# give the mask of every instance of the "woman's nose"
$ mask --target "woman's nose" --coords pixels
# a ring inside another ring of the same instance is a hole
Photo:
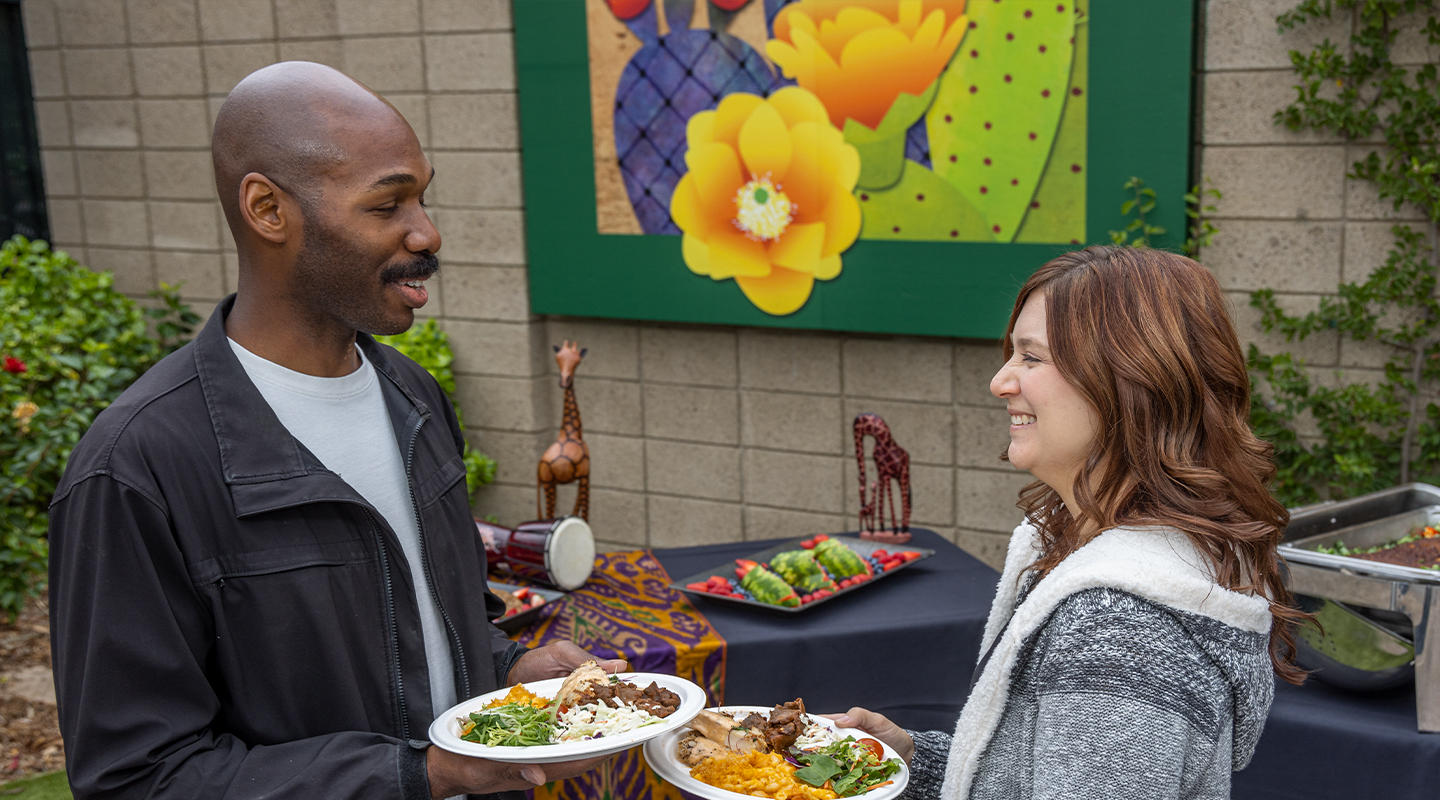
[[[990,383],[990,392],[998,398],[1005,399],[1017,393],[1018,387],[1009,364],[1007,363],[995,374]]]

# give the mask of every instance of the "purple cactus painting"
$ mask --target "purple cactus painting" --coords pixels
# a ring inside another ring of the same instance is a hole
[[[715,108],[723,97],[738,91],[766,96],[777,86],[776,76],[759,52],[746,42],[717,27],[689,28],[696,1],[705,6],[706,0],[672,0],[663,4],[652,3],[640,14],[624,22],[642,44],[622,70],[614,100],[613,127],[617,161],[628,199],[644,234],[681,234],[669,214],[671,195],[685,170],[686,124],[695,113]],[[662,11],[670,21],[668,33],[660,33],[659,22]],[[725,12],[705,16],[723,25]]]

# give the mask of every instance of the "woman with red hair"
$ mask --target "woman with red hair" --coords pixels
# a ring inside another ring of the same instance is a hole
[[[1250,380],[1224,296],[1212,274],[1189,258],[1157,250],[1092,246],[1060,257],[1043,266],[1021,289],[1006,329],[1005,361],[989,387],[1008,407],[1011,441],[1002,458],[1038,479],[1019,493],[1025,521],[1014,531],[967,701],[954,733],[904,731],[880,715],[857,707],[839,719],[887,741],[911,762],[910,798],[1228,798],[1231,772],[1248,764],[1270,707],[1274,675],[1298,684],[1304,675],[1293,663],[1293,623],[1303,619],[1284,584],[1276,549],[1289,514],[1265,489],[1275,472],[1270,449],[1248,427]]]

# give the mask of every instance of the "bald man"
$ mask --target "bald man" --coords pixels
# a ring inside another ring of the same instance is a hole
[[[57,692],[71,786],[76,798],[433,798],[513,792],[591,768],[595,762],[519,766],[466,758],[427,746],[427,726],[456,701],[515,683],[563,676],[589,656],[571,643],[524,651],[490,624],[504,606],[486,590],[485,553],[470,517],[459,428],[449,401],[425,370],[370,336],[405,331],[428,298],[425,282],[439,270],[440,237],[422,202],[433,173],[410,126],[385,100],[334,69],[289,61],[258,70],[234,88],[217,116],[212,144],[216,183],[239,257],[238,292],[222,302],[196,339],[152,368],[101,414],[74,452],[51,508],[51,619]]]

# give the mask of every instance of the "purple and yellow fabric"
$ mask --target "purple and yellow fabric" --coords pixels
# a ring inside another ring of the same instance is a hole
[[[683,595],[669,588],[671,578],[649,550],[600,553],[590,580],[563,601],[549,605],[535,624],[511,637],[531,648],[566,638],[598,657],[628,659],[633,671],[675,674],[705,688],[707,707],[723,704],[727,647],[723,638]],[[537,787],[532,793],[534,800],[675,800],[688,796],[661,780],[645,764],[640,747],[623,752],[586,776]]]

